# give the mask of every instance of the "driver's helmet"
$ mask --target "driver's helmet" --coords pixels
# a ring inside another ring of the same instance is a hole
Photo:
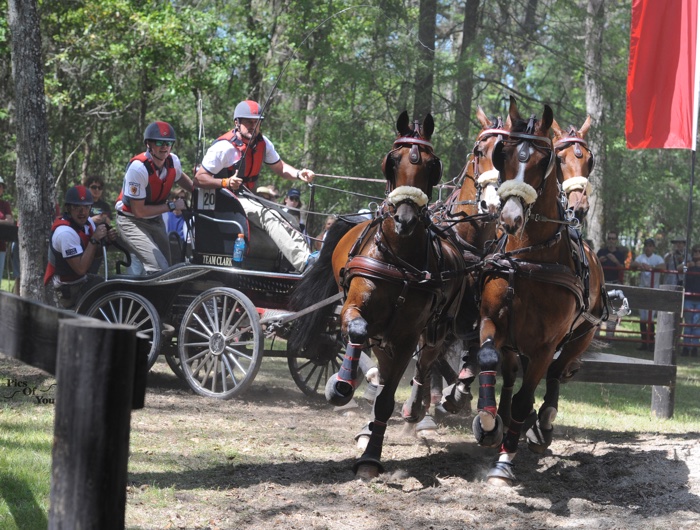
[[[93,203],[93,199],[92,195],[86,187],[82,185],[77,185],[68,189],[65,196],[64,204],[69,205],[78,205],[91,206]]]
[[[148,140],[157,141],[155,140],[176,141],[176,135],[173,127],[169,123],[161,121],[156,121],[147,126],[144,132],[144,143]]]
[[[262,110],[257,102],[251,100],[247,100],[239,103],[236,107],[234,111],[234,120],[242,118],[256,119],[263,120],[264,118],[261,113],[261,109]]]

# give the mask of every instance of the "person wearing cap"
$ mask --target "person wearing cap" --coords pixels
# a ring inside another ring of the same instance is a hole
[[[93,201],[92,196],[85,186],[79,185],[68,189],[65,196],[63,215],[54,222],[51,228],[48,262],[44,277],[44,284],[47,285],[52,282],[61,306],[67,309],[73,308],[82,295],[99,282],[104,281],[102,277],[89,273],[93,261],[100,257],[102,245],[114,241],[118,235],[115,229],[108,229],[105,224],[95,225],[89,214]]]
[[[98,175],[88,175],[83,180],[82,184],[92,193],[93,203],[91,210],[90,215],[96,225],[102,223],[111,224],[112,220],[112,208],[103,198],[103,193],[105,185],[104,179]]]
[[[193,182],[182,170],[180,159],[171,151],[176,139],[174,128],[167,122],[157,121],[148,125],[144,132],[144,141],[146,151],[133,157],[129,163],[124,177],[122,189],[116,204],[118,227],[121,241],[139,260],[146,274],[151,274],[169,267],[171,263],[170,246],[162,214],[168,212],[186,209],[183,199],[169,200],[169,195],[175,183],[187,191],[193,191]]]
[[[239,202],[249,221],[264,229],[286,258],[298,272],[304,271],[311,251],[302,233],[294,229],[275,207],[255,200],[253,192],[264,163],[278,176],[288,180],[300,180],[306,183],[311,183],[316,175],[309,169],[298,169],[282,160],[271,141],[261,131],[263,118],[260,106],[256,101],[247,100],[239,103],[234,110],[234,128],[221,136],[209,147],[194,178],[196,186],[204,190],[214,190],[208,203],[214,202],[216,211],[233,210],[236,206],[235,201]],[[241,187],[250,190],[250,195],[242,192]],[[237,192],[235,197],[230,197],[230,192]]]
[[[14,226],[15,223],[13,218],[11,204],[2,198],[5,192],[5,184],[4,179],[0,176],[0,225],[9,225]],[[4,273],[5,259],[6,261],[7,242],[3,240],[0,240],[0,281],[2,280]]]
[[[684,277],[682,273],[685,266],[686,240],[678,234],[674,234],[671,238],[672,249],[664,257],[665,267],[667,271],[673,271],[665,274],[663,280],[663,284],[678,285],[683,285]]]
[[[661,280],[661,273],[656,271],[661,271],[665,269],[665,263],[663,258],[655,253],[656,244],[654,238],[648,238],[644,240],[643,252],[630,264],[630,269],[636,271],[641,271],[638,284],[641,287],[651,287],[658,288]],[[647,310],[640,309],[640,332],[644,343],[637,349],[653,351],[655,338],[654,321],[656,312]]]
[[[291,188],[287,193],[283,201],[284,206],[284,210],[296,218],[299,224],[301,224],[300,216],[301,214],[300,209],[302,206],[301,195],[300,190],[295,188]]]

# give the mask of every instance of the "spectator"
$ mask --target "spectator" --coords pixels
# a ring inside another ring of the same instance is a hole
[[[93,198],[85,186],[79,185],[68,189],[65,196],[63,216],[54,221],[51,231],[49,250],[49,259],[44,278],[45,285],[52,282],[61,306],[67,309],[73,308],[84,293],[103,279],[99,276],[89,273],[90,266],[97,256],[102,244],[116,240],[117,231],[102,224],[96,227],[89,215]]]
[[[162,214],[177,209],[183,210],[186,206],[183,200],[168,201],[169,194],[174,183],[191,192],[193,188],[192,180],[182,171],[180,159],[170,151],[177,137],[172,126],[166,122],[158,121],[149,124],[144,133],[144,140],[146,151],[133,157],[129,163],[124,179],[122,190],[116,204],[117,214],[117,222],[122,242],[138,259],[142,264],[146,274],[155,273],[170,266],[171,260],[169,242]]]
[[[663,284],[678,285],[683,285],[684,274],[682,274],[685,264],[686,244],[686,240],[677,235],[671,237],[672,250],[664,256],[665,267],[667,271],[675,271],[664,274]]]
[[[291,215],[296,218],[298,225],[302,226],[301,225],[301,213],[300,209],[302,208],[301,194],[299,190],[295,188],[291,188],[287,193],[283,201],[284,207],[283,209]]]
[[[696,357],[698,354],[698,346],[700,346],[700,245],[697,244],[692,247],[687,266],[685,282],[684,313],[684,321],[686,325],[683,334],[692,336],[683,340],[684,346],[681,353],[682,356],[689,356]]]
[[[624,272],[625,262],[627,255],[627,249],[623,247],[618,247],[618,233],[612,230],[607,233],[606,242],[606,246],[601,249],[596,253],[602,266],[606,285],[611,284],[622,284]],[[613,338],[617,324],[616,318],[611,318],[606,323],[606,338]]]
[[[664,259],[654,252],[656,245],[654,239],[649,238],[644,241],[643,253],[632,262],[630,268],[634,270],[642,271],[639,278],[639,286],[644,287],[658,287],[662,273],[652,271],[662,271],[665,267]],[[638,349],[652,351],[654,350],[655,333],[654,327],[655,311],[643,310],[639,310],[640,316],[640,331],[643,342]]]
[[[5,183],[1,176],[0,179],[0,225],[14,226],[15,224],[10,203],[2,198],[5,192]],[[0,240],[0,285],[3,278],[6,258],[7,242],[3,240]]]
[[[229,196],[222,190],[233,191],[239,190],[241,185],[253,191],[262,166],[265,162],[277,176],[290,180],[296,179],[309,183],[313,181],[314,172],[309,169],[299,170],[283,161],[268,138],[260,132],[263,118],[259,104],[253,101],[243,101],[236,106],[234,113],[234,122],[235,128],[221,136],[214,142],[205,155],[200,168],[195,175],[197,186],[205,190],[212,189],[217,190],[215,194],[215,211],[232,210],[237,207],[236,200],[244,210],[249,221],[264,229],[294,269],[301,272],[305,269],[311,252],[302,233],[291,228],[280,212],[273,207],[240,193],[234,198]]]
[[[256,189],[256,194],[266,200],[273,201],[276,199],[276,195],[273,191],[273,189],[268,186],[261,186]]]
[[[95,175],[85,177],[82,184],[89,189],[93,199],[93,204],[90,212],[90,216],[96,225],[103,223],[105,223],[111,226],[112,220],[112,209],[108,203],[102,198],[105,184],[103,178],[100,176]]]
[[[325,240],[326,235],[328,231],[335,221],[337,217],[330,215],[326,218],[323,230],[316,237],[314,241],[314,250],[320,251]]]

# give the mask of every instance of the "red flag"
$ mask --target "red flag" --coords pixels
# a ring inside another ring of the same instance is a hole
[[[627,148],[631,149],[652,148],[679,148],[695,150],[697,125],[698,76],[695,68],[697,52],[698,0],[633,0],[630,45],[630,54],[627,85],[626,127]]]

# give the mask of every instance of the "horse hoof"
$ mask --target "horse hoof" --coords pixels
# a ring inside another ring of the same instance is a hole
[[[502,487],[507,487],[509,488],[513,486],[513,481],[499,477],[489,477],[486,482],[491,486]]]
[[[503,436],[503,422],[500,416],[496,415],[495,420],[496,420],[496,424],[493,430],[489,432],[484,431],[478,414],[473,421],[472,427],[475,438],[478,444],[485,447],[497,447],[501,444]]]
[[[533,453],[539,454],[543,454],[550,445],[551,445],[553,437],[553,428],[548,430],[542,429],[539,420],[527,431],[526,436],[528,447]]]
[[[364,481],[369,481],[379,476],[379,469],[375,466],[371,464],[362,464],[357,467],[355,474],[356,478],[360,479]]]
[[[430,436],[434,436],[437,432],[438,427],[432,416],[428,415],[421,421],[416,424],[415,427],[416,434],[425,437]]]
[[[516,479],[513,469],[514,469],[514,463],[506,461],[497,461],[487,475],[487,481],[489,484],[509,487],[513,485]]]
[[[325,395],[327,402],[335,406],[344,406],[350,402],[354,393],[354,387],[349,383],[337,379],[337,374],[333,374],[328,380],[325,389]]]

